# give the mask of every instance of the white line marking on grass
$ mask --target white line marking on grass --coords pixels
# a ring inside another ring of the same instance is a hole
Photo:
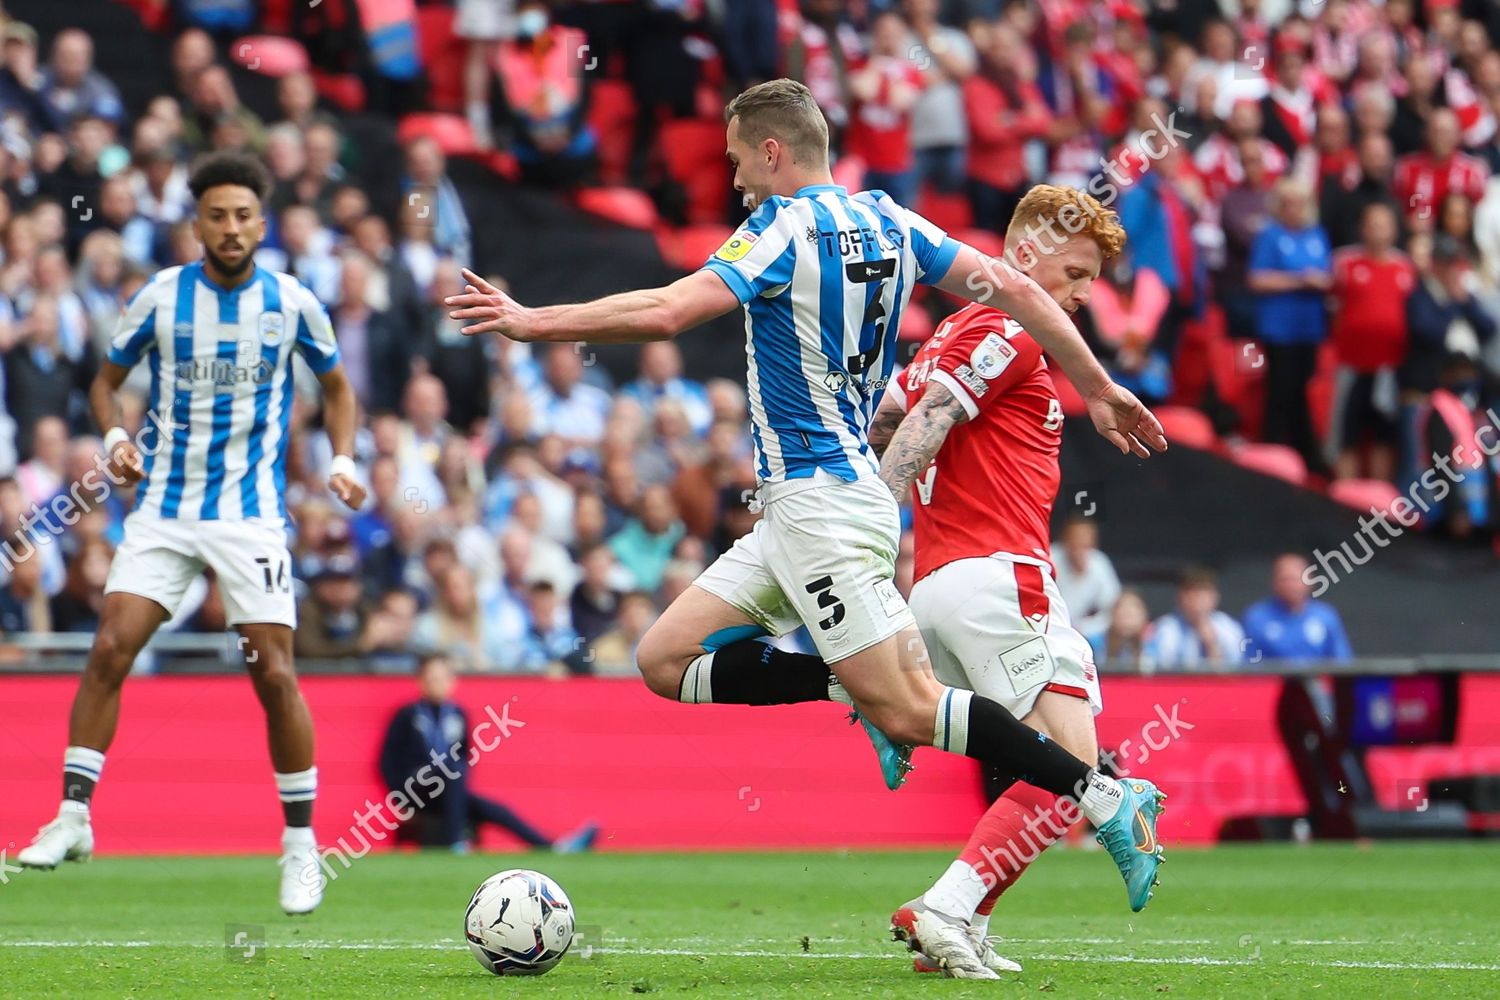
[[[1287,957],[1274,960],[1232,959],[1197,956],[1078,955],[1072,954],[1029,954],[1020,957],[1036,961],[1071,962],[1085,956],[1091,962],[1123,964],[1231,967],[1271,967],[1292,965],[1392,971],[1428,971],[1435,970],[1500,972],[1500,964],[1447,961],[1424,962],[1364,961]],[[829,960],[908,960],[909,953],[897,950],[821,952],[781,951],[764,949],[714,950],[697,948],[595,947],[592,953],[622,956],[771,958]],[[268,950],[390,951],[415,950],[463,951],[463,942],[374,942],[309,940],[283,943],[268,941]],[[129,941],[0,940],[0,946],[42,948],[144,948],[151,947],[213,949],[224,947],[216,943]]]

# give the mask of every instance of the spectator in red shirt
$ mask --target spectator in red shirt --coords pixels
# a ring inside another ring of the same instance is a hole
[[[1489,170],[1481,159],[1459,151],[1458,116],[1446,108],[1435,108],[1427,122],[1427,149],[1417,153],[1409,153],[1396,161],[1396,177],[1394,187],[1397,201],[1406,211],[1408,224],[1419,229],[1431,228],[1432,220],[1450,191],[1456,191],[1474,203],[1484,196],[1484,184],[1489,178]]]
[[[1394,476],[1399,430],[1397,421],[1399,400],[1395,373],[1405,357],[1408,334],[1406,304],[1416,282],[1416,270],[1410,258],[1396,246],[1398,219],[1395,209],[1387,203],[1377,202],[1366,205],[1361,220],[1361,243],[1337,251],[1334,257],[1332,296],[1335,313],[1331,337],[1338,363],[1329,446],[1336,478],[1361,476],[1389,480]],[[1368,445],[1368,466],[1361,470],[1361,446]]]
[[[979,71],[964,82],[964,92],[970,138],[968,175],[970,198],[975,225],[1003,234],[1014,209],[1030,183],[1024,159],[1025,143],[1048,133],[1051,116],[1036,83],[1022,75],[1020,67],[1030,65],[1021,36],[1007,24],[996,24],[978,33],[975,42],[980,55]]]
[[[866,165],[865,188],[886,191],[898,204],[912,206],[916,198],[916,175],[910,139],[911,112],[926,82],[921,71],[906,57],[907,31],[900,15],[887,11],[876,17],[871,30],[871,53],[849,74],[849,91],[855,102],[846,144],[846,153],[862,158]]]

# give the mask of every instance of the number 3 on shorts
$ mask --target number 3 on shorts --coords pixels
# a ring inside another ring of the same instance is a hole
[[[833,582],[831,576],[825,575],[805,585],[808,594],[817,595],[819,608],[830,611],[829,616],[818,623],[820,629],[826,631],[836,627],[844,620],[846,613],[845,607],[841,599],[832,593]]]
[[[272,567],[273,561],[270,557],[256,557],[254,561],[262,568],[264,578],[265,592],[269,594],[277,592],[285,593],[289,592],[286,561],[279,558],[274,560],[275,567],[274,572]]]

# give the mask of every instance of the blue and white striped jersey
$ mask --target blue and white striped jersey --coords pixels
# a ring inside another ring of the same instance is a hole
[[[775,196],[765,201],[704,266],[721,277],[745,307],[747,383],[759,481],[769,483],[810,478],[819,468],[847,482],[878,474],[878,460],[867,441],[867,429],[895,365],[893,345],[915,282],[935,283],[943,278],[962,244],[878,190],[851,194],[839,185],[804,186],[791,198]]]
[[[140,437],[146,477],[138,488],[136,509],[169,519],[284,518],[285,462],[293,390],[292,353],[299,352],[315,374],[322,375],[339,363],[339,353],[328,314],[312,292],[290,275],[256,268],[252,278],[231,291],[219,287],[198,263],[164,269],[132,299],[113,336],[107,358],[126,369],[145,359],[151,374],[147,431]]]

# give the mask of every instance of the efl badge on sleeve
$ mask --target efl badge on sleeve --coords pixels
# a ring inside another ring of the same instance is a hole
[[[747,232],[741,232],[730,237],[716,252],[714,256],[719,259],[728,262],[735,262],[746,256],[754,246],[758,239],[755,234]]]
[[[981,377],[987,380],[992,380],[1000,375],[1017,355],[1016,349],[995,333],[989,333],[973,351],[970,360],[973,370]]]

